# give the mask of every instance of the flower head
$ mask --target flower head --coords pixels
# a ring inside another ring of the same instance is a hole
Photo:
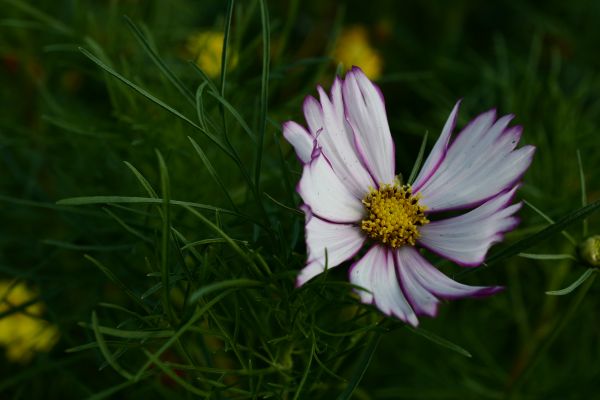
[[[309,95],[304,102],[304,113],[309,130],[292,121],[284,123],[284,136],[291,143],[304,167],[297,189],[304,203],[302,207],[306,215],[307,264],[297,277],[297,286],[302,285],[313,277],[354,257],[366,246],[366,251],[349,269],[349,281],[364,289],[359,291],[362,302],[375,304],[381,311],[416,326],[420,315],[435,316],[440,300],[491,295],[503,288],[499,287],[467,286],[448,278],[421,255],[418,248],[425,248],[462,266],[476,266],[482,263],[490,246],[502,239],[504,233],[516,227],[519,219],[513,215],[522,207],[520,203],[512,204],[520,179],[531,163],[535,148],[527,145],[516,150],[522,131],[520,126],[509,127],[512,115],[496,118],[495,109],[484,113],[472,121],[451,141],[460,102],[455,105],[438,139],[412,185],[401,185],[395,175],[395,150],[389,129],[382,93],[356,66],[342,79],[336,78],[329,95],[319,86],[319,101]],[[461,215],[439,218],[440,212],[461,209]]]
[[[8,281],[0,281],[0,314],[7,313],[4,317],[0,318],[0,344],[6,348],[6,356],[10,361],[24,363],[30,360],[36,352],[50,350],[58,340],[59,333],[57,328],[41,318],[44,308],[42,303],[35,301],[35,293],[28,289],[24,283],[15,283]],[[27,302],[32,304],[23,307]]]

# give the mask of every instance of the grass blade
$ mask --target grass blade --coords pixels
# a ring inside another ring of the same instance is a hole
[[[414,328],[407,325],[406,327],[412,332],[436,344],[458,353],[466,357],[471,358],[472,354],[460,346],[454,343],[431,332],[420,328]]]
[[[156,154],[158,159],[161,183],[161,189],[163,198],[162,207],[162,216],[163,222],[162,227],[160,259],[161,267],[161,279],[163,287],[163,301],[165,310],[168,314],[172,314],[172,310],[170,302],[169,260],[171,223],[170,216],[170,183],[168,171],[164,160],[160,152],[157,149]]]
[[[109,204],[113,203],[116,204],[122,203],[127,204],[162,204],[164,199],[158,198],[153,198],[130,196],[85,196],[63,199],[57,201],[56,205],[69,205],[73,206],[80,205]],[[233,211],[213,206],[198,203],[175,200],[170,200],[170,205],[176,205],[197,208],[215,212],[241,216],[241,215]]]
[[[175,74],[170,70],[151,45],[140,30],[127,15],[123,17],[129,28],[138,41],[144,49],[147,54],[166,77],[188,101],[190,104],[194,105],[194,98],[192,94],[183,84]]]
[[[256,158],[254,182],[258,189],[260,185],[260,176],[262,160],[262,155],[267,119],[268,87],[269,81],[270,42],[270,28],[268,12],[266,0],[259,0],[260,6],[263,45],[262,54],[262,72],[261,83],[260,106],[260,112],[258,120],[258,141]]]
[[[596,270],[595,268],[588,268],[579,278],[566,288],[558,290],[552,291],[547,291],[546,293],[547,295],[560,296],[565,295],[570,293],[577,288],[587,280]]]
[[[180,336],[190,329],[205,313],[222,299],[227,296],[233,291],[228,290],[218,295],[201,307],[197,308],[193,316],[172,335],[169,338],[155,353],[149,354],[147,362],[139,369],[134,378],[136,381],[142,378],[146,370],[154,363],[158,361],[160,356],[177,341],[179,340]]]
[[[231,31],[231,27],[233,16],[234,4],[234,0],[229,0],[228,3],[227,14],[224,32],[223,45],[222,43],[221,66],[221,72],[220,91],[221,97],[225,98],[226,75],[227,71],[228,59],[229,51],[228,53],[229,39]]]
[[[128,288],[113,272],[105,266],[99,261],[89,255],[85,254],[84,258],[91,262],[102,272],[107,276],[109,280],[113,282],[125,293],[137,304],[148,313],[150,314],[150,311],[145,304],[141,301],[139,297]]]
[[[575,257],[569,254],[545,254],[523,253],[519,253],[518,256],[523,258],[541,260],[563,260],[567,259],[571,260],[576,261]]]
[[[548,222],[549,223],[554,225],[555,221],[542,211],[526,200],[523,200],[524,203],[538,214]],[[561,234],[574,245],[578,244],[575,240],[569,233],[565,231],[561,231]]]
[[[204,134],[223,151],[230,157],[234,159],[234,157],[230,150],[221,143],[220,139],[204,129],[192,121],[187,117],[150,93],[146,90],[140,87],[123,76],[107,65],[84,48],[78,48],[82,53],[93,62],[108,73],[136,91],[137,92],[151,101],[182,120]]]
[[[420,170],[423,159],[424,153],[426,147],[428,135],[428,131],[426,131],[421,144],[417,157],[414,164],[407,182],[408,184],[412,184],[416,178],[419,171]]]
[[[99,328],[97,315],[94,310],[92,313],[92,328],[99,348],[104,357],[110,366],[118,373],[126,379],[131,380],[132,375],[122,367],[120,365],[114,358],[108,347],[105,342]]]
[[[153,241],[145,236],[142,232],[132,227],[114,213],[107,208],[103,208],[103,212],[104,211],[112,218],[124,229],[128,232],[144,242],[151,244],[153,244]]]
[[[201,159],[204,165],[213,179],[219,186],[236,212],[237,212],[237,207],[230,196],[226,186],[224,184],[210,161],[202,149],[192,137],[188,137],[189,140]]]
[[[262,275],[259,268],[247,253],[239,247],[235,240],[234,240],[216,225],[203,215],[198,212],[194,209],[190,207],[184,206],[187,210],[197,217],[206,225],[212,230],[224,239],[234,252],[235,251],[242,259],[244,259],[249,265],[259,276]]]
[[[577,156],[579,175],[580,180],[581,198],[581,202],[582,206],[587,206],[587,194],[585,177],[584,173],[582,160],[580,151],[578,148],[577,152]],[[582,223],[582,227],[583,237],[586,237],[588,234],[588,223],[587,219],[583,219]]]
[[[125,165],[130,169],[146,191],[150,197],[154,198],[158,198],[158,196],[154,189],[153,189],[151,185],[146,179],[133,165],[126,161],[124,161]]]
[[[255,280],[241,278],[214,283],[203,287],[199,289],[190,295],[189,303],[192,303],[199,300],[201,297],[213,292],[223,289],[234,288],[252,287],[256,287],[263,286],[262,282]]]
[[[382,336],[381,332],[375,332],[368,342],[357,363],[353,374],[344,390],[337,399],[340,400],[346,400],[350,399],[354,391],[358,386],[370,364],[373,356]]]
[[[246,122],[236,109],[221,95],[212,91],[207,92],[216,99],[220,104],[222,106],[227,109],[247,134],[254,144],[256,142],[256,138],[254,134]]]
[[[306,366],[305,371],[303,375],[301,380],[296,389],[296,392],[293,398],[293,400],[297,400],[299,397],[306,382],[311,369],[312,361],[315,355],[316,345],[316,340],[314,336],[314,334],[312,338],[312,343],[309,358],[309,360]]]

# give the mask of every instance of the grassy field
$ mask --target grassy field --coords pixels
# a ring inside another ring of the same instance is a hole
[[[0,0],[0,399],[116,398],[431,399],[594,399],[600,394],[600,290],[596,267],[577,250],[588,236],[600,234],[600,51],[600,1],[427,1],[406,3],[389,0],[328,2],[291,0],[185,1]],[[507,290],[490,298],[447,302],[436,319],[423,318],[416,330],[360,302],[346,279],[345,265],[296,290],[293,280],[305,263],[304,222],[295,188],[302,168],[282,134],[281,122],[293,120],[303,123],[302,101],[354,64],[362,67],[382,89],[396,149],[396,170],[408,177],[425,138],[427,151],[433,146],[456,100],[463,98],[458,127],[491,108],[516,115],[515,123],[525,127],[521,143],[538,147],[517,197],[525,201],[519,226],[489,252],[487,266],[466,271],[450,262],[432,259],[449,276],[472,285],[504,285]]]

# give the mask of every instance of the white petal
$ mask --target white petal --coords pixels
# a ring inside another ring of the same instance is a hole
[[[319,103],[315,98],[311,96],[307,96],[304,101],[303,108],[305,118],[312,136],[316,137],[319,132],[323,129],[323,120],[322,111],[321,107]]]
[[[362,301],[366,303],[373,303],[384,313],[388,315],[393,315],[406,322],[414,326],[418,326],[418,320],[415,313],[405,297],[401,289],[396,272],[394,257],[390,249],[375,245],[367,252],[363,258],[353,265],[350,271],[350,281],[354,284],[370,291],[370,293],[359,291]]]
[[[361,161],[354,145],[354,134],[344,118],[340,79],[336,79],[332,87],[331,99],[320,86],[318,90],[320,95],[320,123],[318,123],[319,118],[316,110],[316,106],[312,100],[308,100],[305,104],[305,114],[310,115],[310,120],[306,117],[311,130],[321,125],[320,130],[313,132],[322,151],[330,162],[333,169],[342,182],[357,198],[363,198],[368,192],[370,187],[376,187],[375,183]]]
[[[521,203],[508,206],[518,187],[516,185],[512,190],[504,192],[480,206],[462,215],[429,223],[421,227],[419,231],[421,236],[418,242],[432,251],[461,265],[468,266],[475,266],[481,264],[484,260],[487,252],[492,244],[502,239],[503,233],[513,229],[518,223],[518,218],[512,215],[521,208]]]
[[[437,315],[438,306],[440,302],[436,296],[423,286],[421,282],[415,277],[412,268],[418,268],[419,264],[405,255],[405,251],[415,250],[411,247],[405,246],[395,252],[397,269],[400,283],[404,294],[417,315],[426,315],[432,317]]]
[[[364,213],[364,208],[360,199],[356,198],[341,182],[322,153],[314,157],[312,161],[304,166],[302,177],[298,185],[297,190],[302,199],[311,209],[313,213],[322,218],[332,222],[353,223],[361,220]]]
[[[396,254],[402,278],[406,277],[417,286],[441,299],[456,299],[466,297],[481,297],[491,295],[503,290],[503,287],[493,286],[470,286],[462,284],[451,279],[429,263],[426,259],[421,256],[415,248],[406,246],[398,250]],[[421,300],[423,303],[418,303],[423,307],[431,307],[428,302],[432,300],[427,298],[418,296],[412,297],[412,293],[408,293],[407,287],[404,287],[406,295],[413,301]]]
[[[307,265],[301,272],[297,279],[297,286],[300,286],[313,277],[325,271],[326,263],[328,268],[333,268],[352,257],[358,252],[365,240],[364,237],[357,225],[331,223],[323,220],[315,216],[308,214],[305,232],[306,238],[306,244],[308,256]]]
[[[395,166],[394,145],[389,128],[383,98],[379,90],[365,75],[359,68],[354,67],[352,71],[348,72],[343,83],[343,99],[346,117],[352,128],[357,149],[363,156],[363,161],[373,177],[380,183],[392,183],[395,175]]]
[[[527,146],[514,150],[520,138],[521,127],[506,128],[513,116],[505,116],[495,121],[495,111],[492,110],[479,116],[464,128],[447,150],[445,155],[432,175],[415,187],[414,192],[422,193],[422,204],[427,206],[429,212],[435,212],[472,207],[482,203],[515,184],[521,177],[531,163],[535,147]]]
[[[294,148],[299,159],[305,164],[310,162],[315,140],[304,128],[295,122],[289,121],[283,124],[283,134],[286,139]]]
[[[444,158],[447,150],[451,135],[455,127],[457,115],[461,101],[459,100],[455,105],[450,114],[444,126],[441,134],[435,144],[431,152],[427,158],[412,186],[414,192],[417,192],[420,187],[428,180],[437,169]]]

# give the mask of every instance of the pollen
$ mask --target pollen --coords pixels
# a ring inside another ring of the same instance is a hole
[[[392,185],[384,184],[378,189],[372,189],[362,201],[366,211],[366,217],[361,222],[360,226],[362,230],[368,237],[392,248],[398,248],[404,245],[415,245],[417,240],[420,236],[419,227],[430,222],[425,215],[426,207],[419,203],[420,194],[413,195],[410,185],[400,185],[396,183]]]

